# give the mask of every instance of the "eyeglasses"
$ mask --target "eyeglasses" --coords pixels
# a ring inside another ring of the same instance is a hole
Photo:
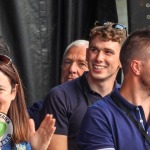
[[[0,62],[6,64],[10,64],[12,62],[11,58],[7,57],[9,56],[4,55],[0,55]]]
[[[121,30],[125,30],[126,35],[127,37],[127,30],[126,26],[125,26],[121,24],[110,22],[105,21],[107,22],[103,21],[104,22],[96,21],[94,25],[97,26],[110,26],[115,29]]]

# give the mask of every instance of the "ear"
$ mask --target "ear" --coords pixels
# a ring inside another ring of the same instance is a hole
[[[14,100],[16,96],[18,89],[18,84],[15,84],[15,86],[12,90],[11,94],[12,100]]]
[[[134,60],[131,62],[131,68],[135,75],[140,75],[140,68],[141,64],[140,66],[140,61]]]

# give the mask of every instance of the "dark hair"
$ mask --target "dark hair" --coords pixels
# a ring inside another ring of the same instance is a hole
[[[130,34],[127,38],[122,46],[120,54],[120,59],[122,66],[124,74],[125,73],[127,72],[130,64],[133,59],[138,59],[142,60],[146,58],[145,56],[148,55],[143,52],[146,50],[149,46],[150,48],[150,29],[140,29],[138,30],[137,30]]]
[[[9,48],[6,43],[4,39],[0,36],[0,55],[5,55],[10,56]]]
[[[94,38],[97,36],[99,36],[100,39],[104,41],[108,41],[110,40],[116,42],[118,42],[121,46],[122,44],[126,38],[126,31],[125,29],[119,30],[121,29],[116,29],[112,27],[112,24],[108,25],[100,26],[95,26],[91,31],[89,37],[89,42]]]

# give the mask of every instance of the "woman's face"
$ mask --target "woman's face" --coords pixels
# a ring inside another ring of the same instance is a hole
[[[16,96],[16,93],[17,85],[15,85],[14,89],[12,89],[10,80],[1,70],[0,72],[0,112],[2,112],[6,114],[7,114],[8,111],[12,100],[14,100]]]

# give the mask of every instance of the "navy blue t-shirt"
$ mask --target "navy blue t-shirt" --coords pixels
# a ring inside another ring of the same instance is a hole
[[[35,128],[38,129],[39,123],[40,112],[42,108],[44,101],[45,100],[40,100],[42,101],[38,101],[34,103],[33,104],[33,105],[27,108],[30,118],[32,118],[33,119],[35,124]]]
[[[86,76],[86,72],[80,77],[78,78],[68,82],[62,84],[57,86],[51,90],[50,91],[46,98],[43,106],[41,112],[41,121],[47,113],[52,114],[56,120],[56,134],[65,135],[69,136],[68,137],[68,149],[71,150],[78,150],[77,143],[77,137],[80,126],[83,118],[87,110],[87,107],[95,102],[102,97],[101,96],[101,95],[93,91],[92,91],[87,82]],[[118,84],[115,85],[119,86]]]
[[[81,150],[93,150],[102,149],[113,148],[116,150],[150,150],[150,144],[143,136],[122,109],[117,106],[114,102],[109,95],[105,97],[98,101],[88,108],[87,113],[86,113],[81,126],[78,138],[78,143],[80,146]],[[121,102],[129,111],[140,124],[142,122],[141,127],[142,125],[145,130],[150,136],[150,117],[148,122],[146,124],[146,122],[143,109],[141,106],[136,106],[132,104],[127,101],[119,94],[118,90],[116,90],[112,93],[117,97],[117,100]]]

